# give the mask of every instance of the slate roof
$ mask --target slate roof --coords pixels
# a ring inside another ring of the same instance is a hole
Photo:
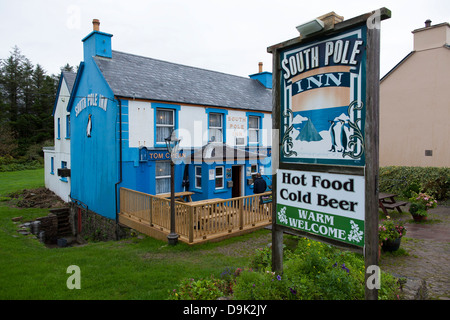
[[[69,93],[71,94],[77,75],[77,73],[67,71],[63,71],[61,74],[58,86],[56,99],[55,100],[52,113],[52,116],[54,116],[59,98],[59,97],[62,81],[64,79],[68,88]]]
[[[210,106],[246,109],[254,111],[272,111],[272,90],[265,87],[257,80],[168,62],[121,52],[112,51],[112,58],[93,57],[105,79],[116,96],[162,101],[167,101],[180,104],[194,104]]]
[[[77,73],[73,72],[64,71],[63,70],[62,75],[64,78],[68,87],[69,92],[71,92],[73,88],[75,81]]]

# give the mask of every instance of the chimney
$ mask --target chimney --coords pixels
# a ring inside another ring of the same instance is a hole
[[[248,76],[252,79],[257,80],[265,87],[271,89],[272,87],[272,73],[268,72],[263,72],[263,62],[259,62],[258,65],[259,68],[258,73],[250,75]]]
[[[112,54],[111,39],[112,35],[104,32],[100,32],[100,27],[99,29],[100,22],[97,18],[92,20],[93,27],[93,31],[84,38],[82,40],[83,43],[84,59],[85,62],[91,59],[95,56],[98,56],[108,58],[112,58]]]
[[[100,21],[97,19],[93,19],[92,23],[93,25],[93,31],[100,31]]]
[[[448,46],[450,43],[450,25],[448,22],[436,24],[432,25],[430,19],[425,20],[425,26],[421,28],[412,31],[414,36],[413,43],[414,43],[413,48],[414,51],[420,51],[438,48],[440,48],[444,46]]]

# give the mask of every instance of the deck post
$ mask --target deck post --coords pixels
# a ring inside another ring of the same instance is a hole
[[[189,209],[188,216],[189,214],[188,221],[188,233],[189,243],[191,243],[193,242],[194,232],[194,213],[195,207],[193,206],[192,205]]]
[[[242,230],[243,228],[243,224],[244,224],[243,220],[244,210],[244,199],[241,198],[239,201],[239,229]]]

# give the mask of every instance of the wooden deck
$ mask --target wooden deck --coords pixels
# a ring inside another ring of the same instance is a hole
[[[175,202],[176,233],[180,235],[180,241],[190,244],[196,244],[208,241],[216,241],[250,232],[271,224],[272,212],[272,202],[262,204],[258,200],[261,195],[270,195],[271,191],[262,194],[228,199],[214,199],[192,202]],[[151,195],[124,188],[120,188],[120,205],[119,222],[140,232],[161,240],[166,240],[170,230],[170,200],[160,196]]]

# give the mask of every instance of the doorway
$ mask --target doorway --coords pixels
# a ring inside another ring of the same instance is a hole
[[[244,168],[243,170],[243,165],[236,165],[232,166],[232,179],[233,183],[232,192],[232,197],[239,197],[244,196],[243,178]]]

